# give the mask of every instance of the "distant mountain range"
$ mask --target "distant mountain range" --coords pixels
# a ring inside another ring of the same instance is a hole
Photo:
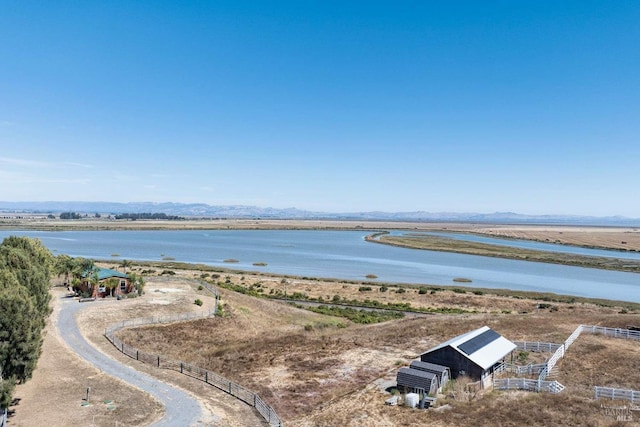
[[[184,217],[258,219],[320,219],[363,220],[461,222],[524,224],[562,224],[597,225],[640,226],[640,219],[617,216],[602,217],[570,215],[525,215],[511,212],[481,213],[429,212],[422,211],[406,212],[384,212],[378,211],[337,213],[309,211],[292,208],[281,209],[239,205],[226,205],[218,206],[199,203],[170,203],[134,202],[128,203],[106,202],[85,202],[81,201],[59,202],[54,201],[40,202],[0,202],[0,213],[33,213],[58,214],[62,212],[74,212],[86,214],[93,214],[160,213]]]

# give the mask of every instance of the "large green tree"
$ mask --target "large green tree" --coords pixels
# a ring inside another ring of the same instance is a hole
[[[5,239],[0,246],[0,409],[7,408],[11,401],[11,397],[15,384],[23,382],[31,377],[41,351],[43,337],[42,332],[47,317],[50,312],[49,304],[50,298],[49,289],[53,256],[38,240],[12,236]]]

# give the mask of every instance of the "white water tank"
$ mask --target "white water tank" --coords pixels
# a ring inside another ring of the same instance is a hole
[[[416,408],[419,402],[419,395],[416,393],[408,393],[405,398],[405,405],[408,406],[412,408]]]

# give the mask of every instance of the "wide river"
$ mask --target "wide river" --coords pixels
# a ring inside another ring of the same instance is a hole
[[[375,274],[380,282],[388,282],[464,286],[452,281],[456,277],[472,279],[470,286],[548,292],[570,295],[640,302],[640,274],[449,253],[401,248],[364,241],[368,231],[269,230],[151,231],[44,231],[0,230],[0,239],[13,235],[37,238],[55,255],[61,254],[118,262],[122,260],[160,261],[164,258],[171,258],[178,262],[196,263],[242,270],[267,272],[277,274],[353,280],[367,280],[366,275]],[[224,263],[228,259],[237,259],[238,263]],[[253,263],[268,263],[263,268]]]

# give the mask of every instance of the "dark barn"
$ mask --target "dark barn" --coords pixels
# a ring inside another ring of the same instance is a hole
[[[421,361],[449,367],[452,377],[456,378],[465,374],[474,380],[480,380],[483,387],[488,386],[495,368],[503,363],[506,356],[516,349],[516,345],[488,327],[485,326],[476,330],[465,333],[441,344],[427,351],[420,356]]]

